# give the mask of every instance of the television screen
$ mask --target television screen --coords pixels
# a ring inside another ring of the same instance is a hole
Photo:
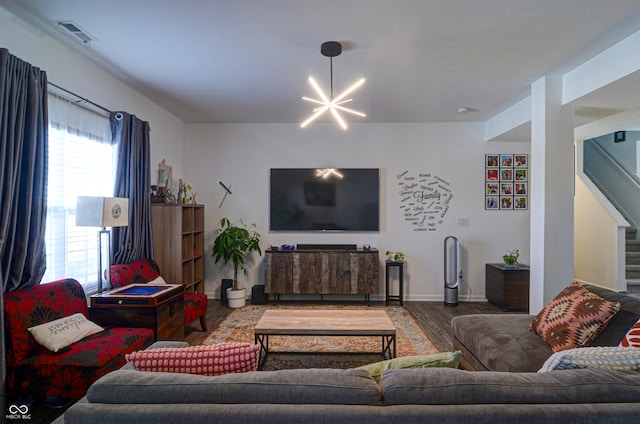
[[[270,231],[379,231],[379,170],[370,168],[344,168],[338,169],[328,168],[324,169],[308,168],[286,169],[271,169],[270,176]]]

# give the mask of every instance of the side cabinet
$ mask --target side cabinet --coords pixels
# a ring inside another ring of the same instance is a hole
[[[379,259],[377,250],[331,251],[305,251],[267,250],[265,254],[265,292],[277,294],[361,294],[368,295],[378,292],[379,282]]]

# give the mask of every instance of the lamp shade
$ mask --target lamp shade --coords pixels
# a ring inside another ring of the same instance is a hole
[[[76,216],[76,226],[103,227],[122,227],[128,225],[128,198],[104,197],[79,196],[77,201]]]

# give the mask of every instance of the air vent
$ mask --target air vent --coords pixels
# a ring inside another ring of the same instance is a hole
[[[58,21],[57,24],[62,31],[69,35],[86,44],[88,44],[96,39],[92,36],[73,21]]]

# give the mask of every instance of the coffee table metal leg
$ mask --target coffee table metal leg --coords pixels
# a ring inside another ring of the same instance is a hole
[[[267,333],[267,335],[261,334],[255,334],[254,339],[254,343],[260,345],[259,357],[258,364],[258,370],[262,370],[266,361],[268,355],[269,349],[269,337]]]
[[[382,353],[385,359],[387,358],[387,353],[390,360],[396,357],[396,339],[394,334],[390,336],[386,335],[382,337]]]

